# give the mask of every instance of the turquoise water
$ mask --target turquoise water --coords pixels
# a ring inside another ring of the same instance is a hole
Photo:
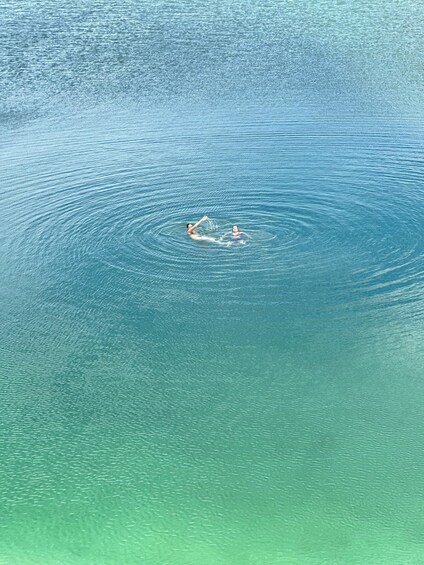
[[[0,183],[0,370],[1,386],[0,437],[0,564],[11,565],[141,564],[145,565],[424,564],[424,449],[423,322],[424,318],[423,161],[424,137],[422,50],[424,16],[418,5],[407,2],[303,5],[299,2],[150,3],[77,1],[61,6],[47,0],[2,5]],[[225,246],[190,240],[184,226],[207,213],[214,221],[217,237],[236,223],[253,237],[244,245]]]

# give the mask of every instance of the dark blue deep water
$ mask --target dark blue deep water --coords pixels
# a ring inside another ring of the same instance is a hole
[[[18,0],[0,3],[0,565],[155,565],[424,564],[424,386],[423,382],[424,270],[424,64],[424,13],[419,3],[264,0],[168,2]],[[186,235],[185,224],[209,215],[199,232],[215,241],[195,241]],[[245,244],[218,239],[235,224],[250,235]]]

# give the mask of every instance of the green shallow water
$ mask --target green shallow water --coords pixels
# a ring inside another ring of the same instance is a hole
[[[327,327],[306,333],[288,346],[284,336],[291,324],[278,324],[278,334],[267,344],[254,345],[263,337],[252,330],[241,339],[232,339],[230,324],[213,328],[227,336],[194,340],[192,335],[170,339],[167,331],[162,342],[145,343],[134,328],[125,327],[125,346],[105,334],[87,352],[87,336],[81,337],[71,348],[61,341],[76,330],[62,327],[62,338],[56,341],[55,352],[47,361],[41,345],[40,359],[31,354],[31,367],[10,368],[15,381],[7,389],[17,406],[9,407],[3,465],[3,518],[1,552],[4,563],[199,563],[361,563],[413,563],[421,560],[422,413],[420,369],[408,354],[412,345],[404,342],[395,352],[379,341],[377,355],[345,341]],[[202,324],[213,324],[213,317],[206,315],[202,323],[194,323],[190,332],[202,333]],[[364,336],[352,331],[353,343]]]
[[[6,7],[0,17],[5,31],[0,168],[0,324],[0,565],[154,565],[423,564],[424,417],[423,398],[424,243],[422,238],[424,150],[420,62],[418,29],[423,16],[410,4],[356,5],[350,10],[323,2],[307,9],[296,3],[151,4],[82,2],[56,7],[48,0]],[[185,236],[185,225],[207,213],[218,227],[214,237],[236,222],[253,237],[245,246],[196,242]]]

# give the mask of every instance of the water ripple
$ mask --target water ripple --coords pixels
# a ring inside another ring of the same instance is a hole
[[[198,298],[201,287],[207,287],[212,297],[235,290],[241,303],[272,302],[299,303],[305,289],[320,302],[324,286],[334,307],[360,308],[366,303],[380,306],[421,301],[423,274],[421,219],[423,204],[421,181],[423,164],[418,150],[423,142],[407,129],[401,130],[401,143],[394,152],[393,137],[400,133],[377,122],[365,141],[358,145],[357,126],[347,119],[343,130],[326,125],[326,136],[320,135],[319,123],[307,122],[298,127],[291,122],[270,120],[261,116],[260,122],[239,122],[229,119],[214,123],[205,134],[196,118],[185,124],[183,118],[175,120],[171,128],[167,116],[153,133],[145,123],[127,124],[123,135],[120,121],[113,120],[101,144],[78,128],[64,141],[57,130],[50,131],[42,148],[30,150],[26,166],[9,162],[12,171],[4,198],[4,209],[8,222],[14,222],[13,252],[24,263],[42,266],[59,257],[71,268],[83,260],[100,263],[113,270],[128,273],[134,284],[153,288],[159,302],[168,296],[183,296],[188,277],[196,273],[190,291]],[[186,236],[184,223],[195,220],[206,211],[219,228],[210,234],[217,242],[197,242]],[[251,236],[244,246],[223,244],[218,237],[236,223]],[[313,153],[320,146],[319,162]]]

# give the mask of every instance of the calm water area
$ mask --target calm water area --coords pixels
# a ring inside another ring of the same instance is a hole
[[[0,3],[0,565],[416,565],[424,562],[424,247],[423,228],[424,206],[424,11],[413,1],[340,2],[287,0],[190,1],[18,0]],[[217,239],[235,223],[252,237],[243,245],[191,240],[184,227],[207,213],[211,219],[198,231]]]

